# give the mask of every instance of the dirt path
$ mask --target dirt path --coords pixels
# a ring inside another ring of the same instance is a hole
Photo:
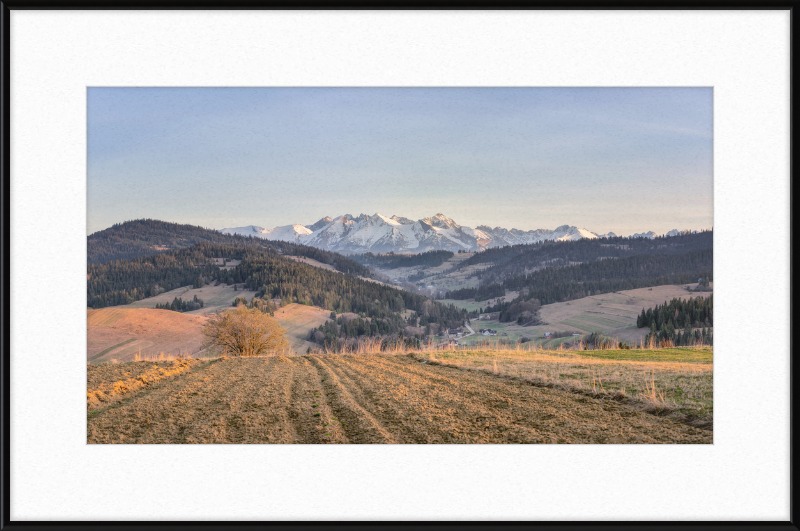
[[[469,322],[468,320],[465,324],[465,326],[470,332],[470,333],[463,336],[462,339],[475,334],[475,331],[470,327]]]
[[[303,356],[220,360],[176,379],[146,390],[117,405],[90,413],[88,420],[88,442],[93,443],[712,443],[712,433],[611,402],[499,378],[491,375],[420,363],[407,356],[363,356]]]

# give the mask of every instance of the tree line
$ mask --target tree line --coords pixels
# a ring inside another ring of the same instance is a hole
[[[195,295],[192,300],[183,301],[180,297],[175,297],[171,303],[156,304],[155,309],[161,309],[182,312],[193,311],[204,307],[204,301]]]
[[[414,267],[418,266],[433,267],[437,267],[454,256],[453,252],[442,250],[433,250],[417,254],[395,254],[393,251],[385,254],[374,254],[370,252],[359,255],[354,255],[354,259],[362,264],[374,266],[385,269],[394,269],[404,267]]]
[[[650,327],[654,325],[656,329],[661,329],[662,325],[672,322],[673,329],[688,327],[713,327],[713,295],[705,298],[700,296],[687,299],[673,298],[669,303],[665,303],[646,310],[643,308],[641,313],[637,318],[637,328]]]
[[[668,323],[657,331],[652,324],[651,329],[644,339],[645,345],[652,343],[659,347],[680,346],[697,346],[704,345],[713,346],[713,332],[711,328],[692,328],[690,325],[683,329],[675,329]]]

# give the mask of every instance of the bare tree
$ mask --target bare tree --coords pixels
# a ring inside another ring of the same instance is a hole
[[[256,309],[249,309],[244,306],[240,306],[235,309],[210,318],[203,331],[205,338],[204,347],[215,347],[222,350],[224,355],[239,356],[257,356],[288,349],[288,343],[285,336],[285,331],[274,318]]]

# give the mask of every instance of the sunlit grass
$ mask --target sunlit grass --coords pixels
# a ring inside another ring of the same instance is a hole
[[[530,382],[539,385],[631,402],[655,413],[674,414],[709,425],[713,418],[713,349],[709,347],[634,350],[553,351],[539,350],[471,350],[437,351],[434,357],[428,353],[420,354],[419,359],[472,370],[477,370]]]

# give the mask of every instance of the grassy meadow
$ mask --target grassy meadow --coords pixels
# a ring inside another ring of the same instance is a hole
[[[195,295],[204,302],[204,307],[197,310],[183,313],[189,314],[202,315],[229,308],[236,297],[246,297],[248,301],[255,295],[254,291],[243,290],[241,283],[235,291],[234,286],[222,283],[216,286],[212,284],[206,285],[201,288],[194,288],[186,286],[162,293],[158,295],[140,300],[121,307],[122,308],[146,308],[153,309],[158,304],[170,303],[177,297],[185,301],[192,300]]]
[[[481,371],[529,382],[537,385],[556,388],[603,398],[628,402],[656,414],[676,416],[698,425],[710,427],[713,417],[713,349],[709,347],[682,347],[666,349],[573,351],[529,349],[432,351],[416,355],[420,360],[439,363],[464,369]]]
[[[545,333],[563,332],[574,333],[583,335],[595,332],[632,344],[639,344],[647,333],[646,328],[636,328],[636,320],[642,309],[650,308],[676,297],[686,299],[699,296],[708,297],[712,292],[696,293],[687,291],[684,285],[664,285],[592,296],[571,301],[541,306],[540,315],[545,324],[532,326],[520,326],[515,323],[501,323],[496,320],[474,320],[470,323],[473,329],[488,328],[499,331],[497,336],[471,336],[464,341],[469,345],[494,344],[502,340],[516,341],[523,337],[528,337],[537,345],[543,348],[554,348],[563,343],[573,341],[573,337],[545,339]],[[459,308],[471,304],[483,304],[470,300],[464,301],[441,301],[446,302],[460,303]],[[697,284],[687,284],[693,288]]]

